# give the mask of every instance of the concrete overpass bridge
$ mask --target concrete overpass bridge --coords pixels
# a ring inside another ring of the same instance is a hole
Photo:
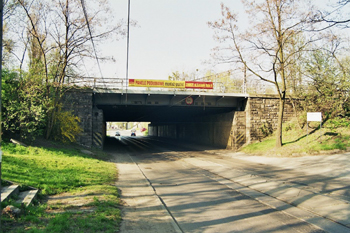
[[[83,132],[77,139],[78,143],[87,147],[94,147],[103,148],[104,139],[106,134],[106,122],[152,122],[149,126],[149,136],[164,137],[195,142],[230,149],[236,149],[253,140],[257,140],[263,136],[259,129],[264,124],[276,129],[278,106],[278,99],[274,96],[255,96],[239,93],[226,93],[174,90],[163,90],[113,89],[104,88],[86,89],[77,88],[66,93],[63,101],[65,110],[72,110],[81,120],[81,125]],[[291,118],[291,107],[287,103],[285,119]]]
[[[97,92],[94,96],[94,103],[98,109],[103,110],[105,121],[120,121],[143,122],[172,123],[192,121],[197,121],[199,117],[202,117],[215,114],[220,114],[235,111],[244,111],[245,103],[248,95],[244,94],[224,94],[187,91],[155,91],[130,90],[126,93],[121,91],[105,92]]]

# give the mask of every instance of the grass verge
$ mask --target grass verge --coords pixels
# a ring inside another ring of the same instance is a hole
[[[300,129],[295,122],[288,122],[284,124],[283,133],[283,146],[280,148],[276,148],[275,145],[276,140],[274,135],[265,138],[259,142],[256,142],[243,147],[241,151],[249,154],[269,156],[278,156],[293,157],[309,155],[327,154],[338,153],[342,151],[346,151],[350,149],[350,131],[349,127],[341,127],[333,128],[326,124],[320,129],[315,127],[308,130],[306,128]]]
[[[105,159],[105,154],[89,155],[83,154],[78,150],[70,148],[66,149],[29,147],[25,147],[8,143],[4,143],[2,149],[4,153],[2,167],[2,179],[11,181],[26,186],[31,186],[41,190],[39,202],[35,205],[24,208],[17,204],[12,200],[2,204],[2,208],[9,204],[22,208],[22,214],[18,217],[2,215],[2,232],[88,232],[117,232],[121,218],[120,213],[117,187],[114,186],[117,176],[116,168],[114,163],[106,162],[98,158],[102,155]]]

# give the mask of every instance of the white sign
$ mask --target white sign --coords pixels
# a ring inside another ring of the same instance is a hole
[[[307,115],[307,121],[313,121],[322,122],[322,113],[320,112],[308,112]]]

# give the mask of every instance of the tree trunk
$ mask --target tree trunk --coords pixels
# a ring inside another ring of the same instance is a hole
[[[46,129],[46,139],[49,139],[51,136],[52,131],[55,124],[56,112],[56,107],[53,107],[52,111],[49,113],[48,114],[48,121]]]
[[[285,101],[285,95],[281,96],[279,103],[278,123],[277,127],[276,140],[276,147],[278,148],[282,147],[282,129],[283,117]]]

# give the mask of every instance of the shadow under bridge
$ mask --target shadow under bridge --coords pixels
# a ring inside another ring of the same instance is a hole
[[[97,108],[103,111],[104,120],[110,122],[152,122],[149,126],[149,135],[154,136],[171,138],[209,144],[215,146],[226,147],[232,124],[235,112],[240,111],[244,111],[248,95],[242,94],[214,93],[180,91],[176,92],[172,91],[140,91],[130,90],[126,93],[118,90],[117,91],[99,92],[94,94],[94,103]]]

